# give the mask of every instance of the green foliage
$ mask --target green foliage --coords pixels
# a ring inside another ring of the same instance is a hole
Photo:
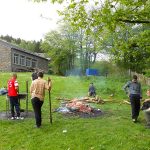
[[[1,39],[13,44],[14,44],[20,47],[21,48],[34,52],[40,53],[44,52],[40,49],[41,41],[36,41],[38,42],[34,41],[26,41],[22,39],[18,38],[16,39],[11,36],[8,35],[4,36],[1,35],[0,39],[1,37]]]
[[[149,65],[149,60],[150,50],[149,46],[150,40],[149,36],[150,22],[150,12],[149,14],[150,6],[150,0],[141,0],[137,1],[129,0],[122,0],[108,1],[110,0],[101,1],[93,0],[92,2],[87,0],[88,1],[81,1],[77,2],[73,0],[70,0],[67,6],[65,11],[60,14],[64,15],[66,20],[67,20],[74,26],[79,29],[84,29],[86,34],[89,35],[93,34],[93,31],[96,29],[94,33],[97,38],[96,40],[99,41],[104,48],[106,50],[113,55],[113,59],[119,64],[123,67],[133,70],[133,71],[142,72],[145,68],[149,68],[148,63]],[[107,32],[107,36],[103,33]],[[52,2],[58,2],[56,0]],[[144,60],[142,59],[144,56]]]
[[[55,74],[64,75],[66,71],[67,70],[72,69],[74,65],[75,49],[74,41],[73,36],[69,35],[69,32],[67,37],[66,33],[65,35],[59,33],[55,31],[51,31],[53,32],[47,33],[41,47],[44,51],[48,53],[51,58],[51,65]]]
[[[143,27],[139,26],[133,27],[135,28],[131,30],[130,27],[129,29],[130,25],[127,29],[129,30],[121,30],[117,33],[118,35],[119,36],[115,38],[117,39],[113,42],[114,46],[112,53],[113,54],[116,61],[119,65],[124,67],[125,68],[133,70],[141,73],[144,69],[145,68],[149,68],[149,63],[150,49],[148,45],[149,41],[149,39],[147,35],[149,35],[149,28],[146,28],[146,26]],[[144,58],[146,59],[143,59]]]
[[[59,11],[59,14],[63,15],[68,22],[78,30],[83,30],[88,36],[94,35],[94,42],[91,43],[95,46],[100,45],[95,52],[102,50],[102,48],[112,55],[112,59],[118,64],[122,67],[133,70],[134,71],[141,72],[149,67],[150,59],[149,60],[150,52],[150,45],[149,47],[150,40],[149,36],[150,26],[150,12],[149,14],[150,6],[150,1],[148,0],[116,0],[112,1],[108,0],[102,1],[92,0],[94,1],[84,0],[79,1],[71,0],[70,1],[64,0],[52,0],[53,3],[58,2],[60,3],[67,2],[66,8],[63,12]],[[80,53],[82,55],[82,49]],[[87,64],[87,61],[84,63]],[[96,45],[93,43],[97,43]],[[83,67],[84,69],[84,64]]]
[[[90,67],[93,68],[94,70],[94,68],[98,70],[101,76],[102,75],[106,75],[106,73],[112,74],[113,70],[114,67],[112,63],[105,61],[99,61],[97,62]]]
[[[150,69],[148,69],[144,71],[145,76],[150,78]]]

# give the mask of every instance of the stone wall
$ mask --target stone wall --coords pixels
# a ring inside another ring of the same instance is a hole
[[[5,47],[1,45],[0,46],[0,71],[11,71],[11,49],[7,47]]]
[[[36,68],[37,68],[44,71],[46,74],[48,71],[48,60],[44,58],[36,56],[36,55],[21,51],[14,49],[12,49],[12,63],[11,61],[12,65],[12,71],[17,72],[22,71],[20,72],[25,71],[33,71],[35,67]],[[26,66],[22,66],[21,64],[14,64],[14,58],[13,60],[14,54],[18,54],[20,56],[25,56],[25,58],[29,58],[32,60],[30,61],[35,60],[36,60],[37,64],[36,62],[36,67],[28,66],[24,65]]]
[[[38,61],[38,68],[42,70],[46,73],[48,72],[48,60],[43,59],[39,58]]]
[[[33,71],[35,67],[36,68],[37,68],[44,71],[46,74],[48,71],[48,62],[49,64],[48,60],[42,57],[38,56],[31,52],[26,51],[13,48],[11,50],[11,47],[7,45],[0,44],[0,71],[7,71],[20,72],[18,71],[22,72],[25,71],[23,72]],[[18,55],[18,63],[13,63],[15,62],[14,59],[14,55]],[[24,65],[22,65],[20,57],[21,59],[21,57],[23,56],[25,61]],[[30,65],[28,65],[26,64],[27,60],[25,59],[29,59],[30,61]],[[37,62],[36,63],[36,66],[33,65],[33,61]]]

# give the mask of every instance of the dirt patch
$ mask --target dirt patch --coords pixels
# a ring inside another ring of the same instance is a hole
[[[0,120],[2,120],[9,119],[11,116],[10,112],[5,113],[7,112],[5,111],[1,111],[0,114]],[[26,112],[21,112],[21,117],[28,118],[34,118],[34,112],[32,111],[28,111],[28,113]]]
[[[99,117],[104,115],[104,111],[103,113],[102,111],[98,109],[94,109],[92,112],[88,113],[78,111],[65,113],[62,113],[64,117],[74,117],[87,118],[92,118]]]

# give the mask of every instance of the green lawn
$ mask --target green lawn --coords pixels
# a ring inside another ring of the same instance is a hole
[[[66,117],[58,113],[54,112],[53,115],[53,123],[54,124],[50,125],[49,118],[48,92],[47,91],[44,104],[42,108],[42,114],[43,118],[42,127],[39,129],[34,128],[34,118],[26,118],[23,120],[16,121],[6,120],[0,120],[0,150],[150,150],[150,129],[145,129],[145,121],[143,112],[141,111],[139,118],[139,122],[135,124],[131,120],[130,109],[130,105],[121,103],[123,100],[127,100],[126,96],[122,90],[122,87],[127,80],[127,78],[119,77],[107,77],[109,78],[101,77],[67,77],[51,76],[53,83],[53,87],[51,92],[52,104],[52,109],[58,108],[61,102],[55,99],[58,97],[64,97],[68,98],[83,97],[87,95],[88,87],[90,82],[94,83],[97,89],[97,93],[105,100],[112,99],[112,102],[108,102],[104,104],[91,104],[100,109],[105,113],[102,116],[95,118]],[[25,92],[26,79],[31,85],[31,73],[18,73],[18,80],[20,87],[20,92]],[[10,75],[10,73],[0,73],[0,87],[5,86]],[[0,111],[5,111],[5,103],[6,99],[5,96],[0,96]],[[145,92],[147,87],[143,85],[143,94]],[[31,104],[29,99],[29,109],[32,110]],[[109,96],[114,92],[114,97],[112,98]],[[63,134],[63,130],[67,130],[67,132]],[[48,76],[46,74],[45,78],[46,80]],[[146,98],[145,93],[144,97]]]

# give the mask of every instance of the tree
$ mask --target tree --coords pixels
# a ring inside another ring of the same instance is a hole
[[[106,45],[105,49],[109,50],[108,52],[112,54],[113,58],[117,63],[122,64],[125,68],[132,69],[136,71],[141,71],[150,66],[144,64],[149,64],[149,58],[145,57],[145,60],[141,59],[143,56],[149,56],[150,49],[149,45],[150,41],[149,35],[150,25],[150,12],[149,14],[150,6],[150,0],[104,0],[106,1],[98,0],[82,0],[78,1],[74,0],[52,0],[53,3],[57,2],[62,3],[67,1],[66,9],[62,13],[60,10],[59,14],[64,16],[64,19],[70,21],[71,25],[76,27],[76,28],[84,30],[87,35],[92,35],[95,28],[96,30],[95,36],[98,37],[107,31],[110,36],[108,36],[101,40],[101,38],[99,41],[103,46]],[[133,32],[136,27],[141,27],[142,30],[138,32]]]
[[[12,43],[16,45],[17,45],[22,48],[33,52],[41,53],[44,52],[40,49],[41,41],[36,41],[38,42],[34,41],[28,41],[18,38],[17,39],[12,37],[12,36],[7,35],[5,36],[1,36],[0,38],[10,43]]]
[[[61,34],[56,31],[52,31],[48,33],[47,33],[41,46],[44,51],[48,52],[48,53],[51,58],[51,63],[54,73],[61,75],[65,75],[66,71],[72,69],[74,66],[74,59],[76,55],[75,54],[74,41],[71,35],[69,38],[69,34],[67,37],[66,34]]]

